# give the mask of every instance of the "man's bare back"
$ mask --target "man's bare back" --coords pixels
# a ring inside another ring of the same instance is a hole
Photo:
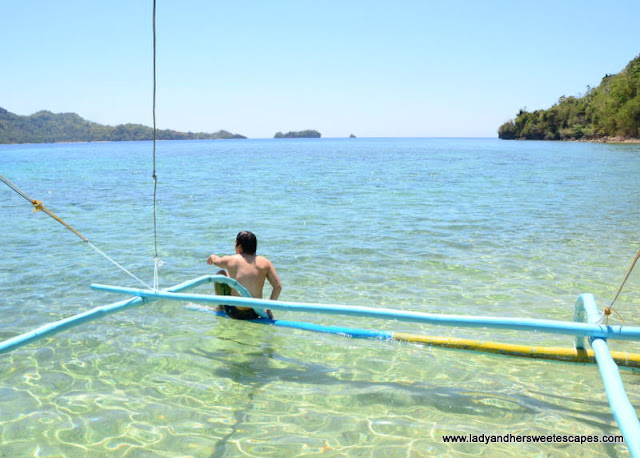
[[[266,258],[255,254],[257,243],[256,236],[249,232],[244,231],[240,233],[236,239],[235,254],[221,257],[211,253],[206,262],[210,265],[215,265],[226,270],[229,276],[235,279],[249,291],[254,298],[262,298],[265,279],[272,285],[272,291],[269,300],[277,300],[280,294],[282,287],[277,273],[273,263]],[[250,308],[244,307],[236,307],[241,310],[251,310]],[[238,295],[236,291],[232,290],[232,295]]]
[[[273,288],[270,298],[272,300],[277,300],[281,290],[280,282],[272,262],[262,256],[239,254],[220,257],[211,254],[208,260],[209,263],[225,269],[230,277],[235,279],[247,289],[254,298],[262,298],[265,279],[269,281]],[[237,295],[234,289],[232,294]]]

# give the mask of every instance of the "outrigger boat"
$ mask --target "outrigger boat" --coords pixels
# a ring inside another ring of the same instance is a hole
[[[610,351],[606,339],[640,340],[640,327],[601,324],[602,315],[592,294],[581,294],[575,303],[574,321],[435,314],[368,307],[264,300],[252,298],[245,288],[230,277],[206,275],[163,289],[141,289],[92,284],[91,289],[133,296],[125,300],[96,308],[43,326],[0,343],[0,354],[9,352],[43,338],[96,319],[134,307],[142,306],[162,299],[187,303],[186,308],[211,313],[224,317],[226,313],[193,304],[246,306],[262,310],[267,309],[281,311],[353,316],[461,327],[504,329],[561,334],[574,337],[574,348],[528,346],[450,338],[422,336],[403,333],[332,326],[324,326],[312,323],[264,318],[250,320],[250,323],[308,330],[347,337],[397,341],[492,353],[502,355],[546,359],[577,363],[597,363],[611,410],[632,456],[640,458],[640,423],[624,389],[618,367],[640,368],[640,354]],[[200,285],[225,284],[237,291],[241,296],[195,294],[186,292]],[[587,349],[585,343],[586,337],[592,349]]]
[[[395,310],[384,308],[262,300],[254,298],[236,281],[224,276],[202,276],[162,290],[158,285],[158,267],[155,196],[157,187],[155,144],[155,16],[156,6],[154,1],[153,9],[154,31],[154,229],[155,257],[154,286],[150,287],[110,258],[76,230],[46,208],[42,202],[31,198],[0,174],[0,180],[32,204],[35,210],[41,210],[69,229],[91,247],[148,288],[140,289],[93,284],[91,289],[132,296],[127,299],[92,309],[61,320],[46,324],[32,331],[15,336],[0,343],[0,354],[7,353],[46,337],[117,312],[163,300],[186,302],[189,309],[214,313],[220,316],[227,316],[221,312],[194,304],[245,306],[260,310],[269,309],[280,311],[353,316],[450,326],[517,330],[561,334],[574,338],[574,346],[569,348],[528,346],[450,338],[432,337],[393,332],[318,325],[310,323],[262,318],[250,321],[256,324],[295,328],[356,338],[364,338],[408,342],[521,357],[540,358],[577,363],[597,363],[611,410],[632,456],[640,458],[640,423],[624,389],[618,367],[640,368],[640,354],[609,351],[607,339],[640,341],[640,327],[613,325],[600,322],[611,313],[612,305],[600,312],[592,294],[581,294],[574,305],[574,321],[477,316],[447,315]],[[224,284],[235,290],[240,296],[195,294],[187,291],[205,284]],[[617,297],[640,255],[639,251],[618,291]],[[587,339],[591,349],[586,346]]]

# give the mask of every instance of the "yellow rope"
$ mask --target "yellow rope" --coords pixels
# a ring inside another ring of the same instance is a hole
[[[605,320],[605,324],[608,324],[608,318],[611,314],[612,310],[624,323],[624,320],[619,312],[613,308],[613,306],[617,299],[635,266],[637,262],[640,257],[640,250],[639,250],[632,262],[630,267],[627,272],[625,277],[620,286],[614,298],[608,307],[605,307],[603,314],[599,321]]]
[[[640,257],[640,250],[639,250],[632,262],[630,267],[628,270],[626,275],[615,296],[613,300],[610,305],[610,309],[611,308],[617,299],[625,284],[629,277],[637,262]]]
[[[44,205],[42,202],[34,199],[31,202],[34,207],[34,212],[37,212],[41,210],[64,226],[75,234],[85,242],[89,242],[89,240],[70,225],[63,220],[48,209]]]
[[[84,242],[85,242],[93,249],[137,281],[151,289],[149,285],[122,266],[94,245],[83,235],[69,224],[49,210],[41,201],[31,198],[3,175],[0,175],[0,181],[4,182],[5,184],[15,192],[33,205],[33,211],[35,212],[42,211],[61,224],[76,235]]]
[[[88,242],[88,239],[67,223],[59,217],[45,207],[45,205],[40,201],[35,199],[31,199],[30,197],[4,176],[0,174],[0,181],[3,182],[15,192],[33,205],[34,209],[33,211],[37,212],[41,210],[48,215],[60,223],[71,231],[79,237],[85,242]]]

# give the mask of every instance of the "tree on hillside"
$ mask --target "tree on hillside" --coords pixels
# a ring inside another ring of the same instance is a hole
[[[498,130],[499,139],[525,139],[552,140],[609,137],[616,136],[639,138],[640,134],[640,55],[635,58],[618,75],[605,75],[598,88],[587,87],[586,93],[580,97],[560,97],[557,103],[547,110],[538,110],[531,113],[521,109],[514,120],[506,121]]]

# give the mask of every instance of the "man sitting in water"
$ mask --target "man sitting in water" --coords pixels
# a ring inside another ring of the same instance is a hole
[[[272,287],[270,300],[277,300],[281,292],[282,288],[278,275],[272,262],[265,257],[256,255],[257,245],[257,237],[249,231],[243,231],[237,234],[235,245],[235,255],[219,256],[212,254],[207,259],[208,265],[215,265],[226,270],[218,273],[230,276],[236,280],[249,291],[253,298],[261,298],[265,280],[268,280]],[[260,317],[253,308],[228,306],[222,306],[229,317],[237,319],[255,319]],[[232,295],[238,296],[236,291],[232,289]],[[271,311],[267,310],[268,315],[272,318]]]

